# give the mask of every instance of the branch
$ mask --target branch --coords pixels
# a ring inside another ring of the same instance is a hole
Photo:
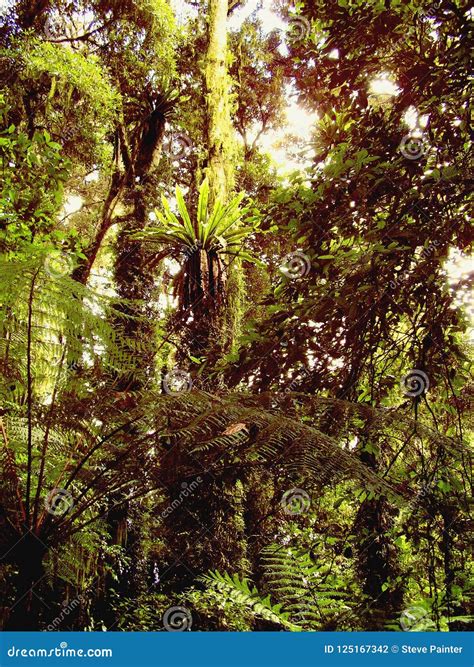
[[[105,437],[98,441],[91,449],[81,460],[77,465],[65,485],[63,489],[67,489],[71,484],[79,472],[84,466],[89,459],[104,443],[108,441],[112,438],[123,429],[131,425],[141,419],[143,415],[139,415],[139,416],[130,421],[126,423],[121,425],[115,429],[109,434]]]
[[[119,501],[110,507],[105,511],[108,512],[117,507],[137,498],[142,497],[148,494],[163,488],[163,484],[159,484],[158,486],[154,486],[149,489],[143,490]],[[70,537],[92,523],[102,518],[105,513],[104,511],[76,527],[76,529],[66,534],[66,538]]]
[[[71,37],[56,39],[48,39],[44,41],[52,43],[59,43],[80,41],[84,41],[88,39],[92,35],[102,31],[110,25],[114,23],[117,19],[111,19],[107,21],[101,26],[76,37]]]

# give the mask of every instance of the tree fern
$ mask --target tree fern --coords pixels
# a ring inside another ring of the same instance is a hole
[[[1,489],[0,502],[8,522],[1,534],[5,553],[18,541],[24,529],[33,531],[47,544],[63,542],[86,526],[99,519],[107,505],[106,495],[120,489],[124,499],[142,496],[157,487],[150,472],[157,462],[147,456],[152,435],[136,438],[131,437],[130,424],[140,418],[140,414],[115,415],[111,426],[101,420],[81,421],[77,415],[67,414],[62,406],[64,393],[71,401],[75,394],[73,369],[83,366],[91,369],[96,364],[133,371],[133,359],[127,358],[120,332],[108,324],[104,314],[111,305],[111,301],[61,274],[56,274],[48,264],[48,254],[37,248],[29,262],[3,261],[0,268],[0,362],[1,366],[0,391],[3,407],[2,430],[0,434],[0,471],[10,482]],[[49,495],[59,489],[57,496],[70,499],[71,507],[57,515],[48,510]],[[141,476],[134,467],[137,460],[141,461]],[[81,400],[78,396],[74,399],[78,405]],[[16,558],[13,550],[9,557]]]

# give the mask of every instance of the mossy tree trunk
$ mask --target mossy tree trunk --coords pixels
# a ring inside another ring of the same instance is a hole
[[[205,172],[209,180],[211,206],[217,198],[227,201],[234,187],[235,149],[235,140],[231,116],[232,104],[231,81],[228,72],[227,18],[228,12],[228,0],[208,0],[208,45],[205,64],[206,104],[206,141],[208,154]],[[225,279],[225,292],[221,299],[222,306],[214,310],[213,315],[214,320],[212,329],[219,331],[216,355],[229,351],[233,347],[240,327],[243,293],[242,267],[240,260],[234,260],[227,269]]]
[[[154,375],[155,339],[156,318],[150,305],[153,301],[154,279],[153,273],[147,266],[148,255],[142,242],[129,239],[132,233],[144,231],[150,201],[156,198],[156,174],[161,152],[165,130],[166,114],[158,107],[145,120],[134,150],[130,147],[130,176],[127,183],[126,203],[130,208],[129,214],[125,216],[116,243],[115,278],[118,295],[126,301],[120,309],[126,317],[122,323],[126,337],[132,341],[138,352],[130,351],[135,360],[136,379],[122,378],[118,387],[119,391],[140,389],[143,384]]]
[[[401,574],[398,559],[398,554],[391,535],[391,528],[393,524],[393,518],[388,501],[383,497],[366,499],[360,506],[356,520],[358,539],[358,550],[357,557],[359,574],[362,580],[363,591],[368,601],[363,615],[372,629],[383,630],[387,622],[393,619],[399,613],[403,603],[403,592],[399,576]],[[360,454],[360,459],[369,468],[375,471],[379,470],[379,462],[376,453],[363,450]]]
[[[232,475],[227,475],[218,481],[202,485],[186,502],[186,511],[180,518],[183,522],[182,530],[194,534],[197,523],[189,517],[198,517],[198,526],[209,529],[201,539],[183,554],[174,576],[184,581],[183,569],[195,574],[206,572],[211,566],[209,553],[221,569],[248,572],[247,545],[244,512],[247,491],[241,480]],[[234,135],[231,117],[231,83],[227,68],[227,28],[228,0],[207,0],[208,38],[204,74],[206,90],[206,112],[205,131],[207,159],[204,171],[209,181],[209,204],[211,208],[216,200],[227,203],[234,187]],[[183,303],[193,315],[193,322],[188,332],[189,336],[188,351],[195,357],[205,356],[207,360],[206,370],[201,376],[209,389],[215,389],[218,381],[214,376],[208,378],[207,372],[228,347],[229,332],[227,323],[232,322],[236,311],[236,290],[228,287],[241,285],[241,266],[225,267],[218,257],[197,249],[188,260],[187,275],[183,283]],[[169,519],[171,540],[178,518]],[[177,483],[171,490],[171,497],[181,491]],[[220,536],[214,540],[212,534]]]
[[[234,178],[234,144],[231,111],[230,79],[227,70],[227,22],[228,0],[208,0],[208,45],[206,57],[205,75],[206,91],[206,139],[208,154],[206,172],[210,186],[210,203],[213,204],[216,198],[227,200],[232,190]]]

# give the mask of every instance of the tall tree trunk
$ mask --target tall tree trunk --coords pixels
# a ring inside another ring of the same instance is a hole
[[[211,206],[218,198],[225,202],[231,194],[234,184],[235,140],[231,116],[232,99],[231,94],[231,83],[227,68],[227,32],[228,0],[208,0],[208,44],[206,56],[205,78],[206,90],[206,136],[208,156],[205,172],[209,180]],[[224,304],[215,314],[213,326],[218,332],[214,355],[218,356],[229,351],[235,343],[239,332],[244,291],[241,262],[235,259],[224,275],[225,289],[222,300]]]
[[[387,621],[393,619],[402,606],[403,596],[401,585],[394,583],[399,571],[396,549],[388,533],[392,523],[389,504],[385,498],[380,497],[366,500],[361,504],[356,520],[356,531],[359,536],[358,551],[358,567],[362,582],[364,594],[369,598],[364,616],[369,628],[373,630],[383,630]],[[372,469],[377,470],[379,466],[376,455],[362,450],[360,457],[362,462]]]
[[[165,130],[166,116],[158,104],[157,107],[144,122],[132,156],[125,197],[132,207],[131,212],[124,217],[122,226],[117,239],[116,250],[115,277],[118,295],[126,301],[120,308],[121,313],[126,316],[121,325],[126,337],[133,341],[133,346],[138,348],[138,354],[131,348],[136,374],[134,381],[124,376],[119,382],[118,391],[137,390],[153,375],[155,350],[155,318],[151,305],[154,286],[153,274],[146,266],[147,254],[143,242],[130,239],[130,235],[144,230],[147,220],[148,207],[151,200],[156,198],[156,171],[160,158]]]
[[[218,197],[224,201],[228,198],[233,186],[234,174],[233,159],[234,155],[234,144],[231,117],[230,84],[227,68],[227,24],[228,0],[208,0],[208,45],[206,57],[205,79],[206,87],[207,122],[206,126],[208,157],[206,173],[210,186],[210,199],[211,205]]]
[[[223,569],[244,572],[248,569],[244,514],[243,510],[246,491],[241,481],[232,474],[212,483],[202,484],[186,501],[187,515],[180,517],[170,516],[165,520],[170,526],[178,521],[189,522],[189,516],[198,518],[198,526],[206,526],[208,530],[197,543],[183,553],[173,575],[179,580],[185,581],[186,570],[195,574],[206,572],[210,566],[209,554],[214,554],[214,564]],[[231,112],[230,81],[227,70],[227,28],[228,0],[208,0],[207,8],[208,32],[208,41],[205,59],[206,117],[205,127],[207,154],[206,175],[209,181],[209,201],[211,207],[217,199],[225,203],[229,200],[234,184],[234,142]],[[223,351],[226,320],[231,316],[236,304],[229,301],[229,269],[223,269],[216,258],[197,250],[189,263],[189,271],[184,283],[186,298],[182,303],[188,303],[194,318],[187,337],[193,341],[187,345],[192,356],[206,356],[208,364],[205,371],[212,369],[213,364]],[[215,387],[216,379],[208,380],[203,373],[201,377],[210,391]],[[180,493],[179,482],[170,489],[170,498]],[[231,271],[239,271],[241,267],[232,266]],[[170,529],[170,540],[173,545],[173,531]]]

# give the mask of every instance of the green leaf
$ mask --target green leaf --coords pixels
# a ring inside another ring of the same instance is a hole
[[[197,230],[194,229],[187,209],[181,189],[177,186],[175,191],[178,210],[180,214],[184,224],[185,229],[188,235],[192,238],[198,238]]]

